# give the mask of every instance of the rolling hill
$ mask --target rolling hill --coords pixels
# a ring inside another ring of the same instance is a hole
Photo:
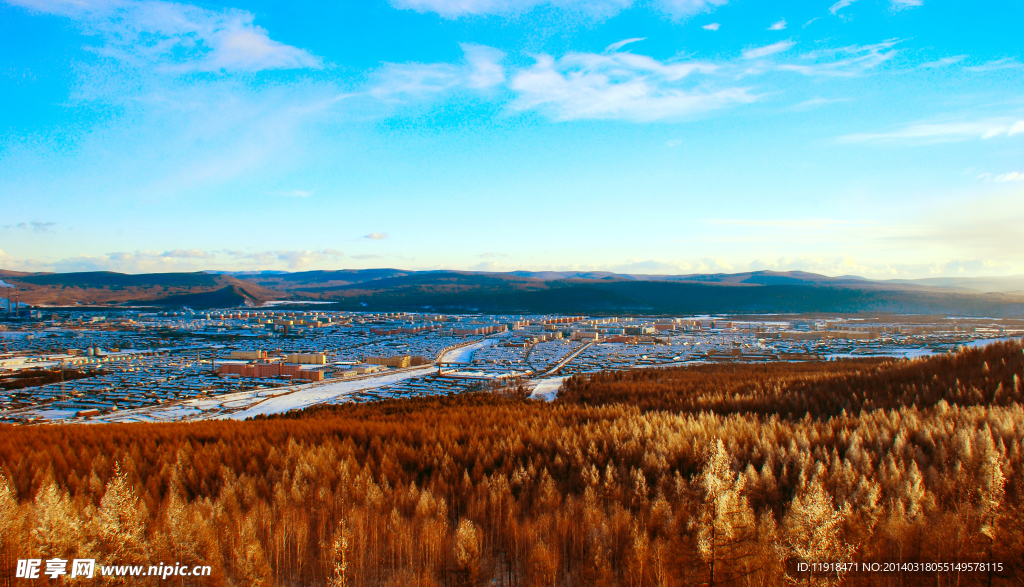
[[[341,310],[364,310],[505,313],[674,314],[711,313],[851,313],[874,312],[970,315],[1000,317],[1024,317],[1024,293],[978,290],[994,283],[980,278],[977,285],[961,278],[954,283],[910,281],[876,281],[853,276],[832,277],[802,272],[761,272],[685,275],[626,275],[603,272],[526,272],[495,273],[452,271],[409,271],[390,269],[330,271],[234,273],[169,273],[133,275],[109,272],[53,273],[23,273],[0,270],[0,278],[17,288],[24,303],[49,306],[92,305],[138,305],[195,308],[257,306],[272,300],[336,302],[330,307]]]
[[[286,294],[265,288],[255,283],[241,280],[233,276],[202,273],[163,273],[134,275],[111,272],[43,273],[25,273],[0,270],[0,278],[18,290],[21,301],[29,304],[50,306],[95,305],[145,305],[166,306],[223,307],[246,305],[259,305],[270,300],[284,298]],[[0,294],[5,296],[14,289],[4,289]]]

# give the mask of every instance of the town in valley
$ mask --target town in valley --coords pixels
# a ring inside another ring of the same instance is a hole
[[[597,372],[724,362],[818,361],[875,356],[914,359],[1023,335],[1024,320],[943,316],[710,315],[665,317],[554,315],[503,315],[330,311],[308,304],[213,310],[134,308],[52,308],[19,306],[7,312],[0,323],[0,421],[11,423],[172,421],[223,418],[243,419],[320,405],[512,388],[551,401],[565,377]]]

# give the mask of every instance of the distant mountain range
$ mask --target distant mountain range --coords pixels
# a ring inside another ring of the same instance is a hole
[[[136,305],[203,308],[261,305],[269,301],[332,302],[331,308],[342,310],[369,310],[504,313],[673,314],[712,313],[784,313],[807,312],[840,313],[884,312],[1013,317],[1024,317],[1024,276],[997,278],[942,278],[911,280],[871,280],[854,276],[830,277],[811,273],[762,271],[728,274],[664,275],[630,275],[601,272],[525,272],[407,271],[394,269],[289,272],[230,272],[168,273],[132,275],[109,272],[53,273],[25,273],[0,270],[0,278],[19,290],[23,302],[51,306],[69,306],[77,304]],[[0,296],[16,291],[4,288]]]

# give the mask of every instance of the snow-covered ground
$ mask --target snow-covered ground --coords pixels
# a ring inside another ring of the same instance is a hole
[[[280,413],[303,408],[337,399],[339,396],[348,395],[358,391],[377,388],[420,376],[433,370],[433,365],[426,365],[419,369],[412,369],[402,372],[352,381],[340,381],[319,385],[302,387],[291,393],[270,398],[241,410],[220,416],[232,419],[243,419],[261,414]]]
[[[422,367],[353,380],[344,381],[332,380],[321,383],[257,390],[184,401],[176,404],[115,412],[93,419],[94,422],[143,422],[218,419],[243,419],[262,414],[282,413],[336,400],[340,397],[364,390],[377,388],[415,377],[420,377],[434,369],[434,365],[426,365]]]
[[[1021,337],[1012,336],[1010,337],[1004,337],[984,339],[978,339],[965,343],[964,346],[972,348],[982,347],[999,342],[1022,341]]]
[[[913,359],[929,357],[945,351],[936,351],[931,348],[923,347],[895,347],[864,353],[830,353],[825,355],[826,358],[854,358],[877,357],[887,357]],[[969,348],[982,348],[991,344],[1019,340],[1019,337],[1000,337],[1002,338],[979,339],[964,343],[962,346]]]
[[[555,399],[558,391],[566,377],[555,377],[539,380],[530,397],[534,399],[542,399],[549,402]]]
[[[544,374],[552,374],[574,360],[581,354],[594,345],[594,343],[587,343],[585,344],[562,359],[554,366]]]
[[[503,372],[486,371],[459,370],[461,371],[445,371],[443,377],[453,378],[480,379],[484,380],[489,379],[503,379],[520,377],[528,375],[530,372],[522,371],[516,371],[512,370]]]
[[[493,345],[495,341],[492,339],[485,339],[476,343],[453,349],[445,353],[441,361],[447,363],[470,363],[474,352],[480,349]]]

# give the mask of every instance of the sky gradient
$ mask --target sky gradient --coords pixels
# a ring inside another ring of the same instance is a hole
[[[508,270],[587,269],[637,273],[687,273],[773,269],[878,278],[1023,274],[1024,262],[1024,67],[1019,39],[1024,3],[968,3],[934,0],[783,2],[707,0],[397,0],[183,3],[148,0],[0,0],[0,268],[29,271],[157,271],[369,268]]]

